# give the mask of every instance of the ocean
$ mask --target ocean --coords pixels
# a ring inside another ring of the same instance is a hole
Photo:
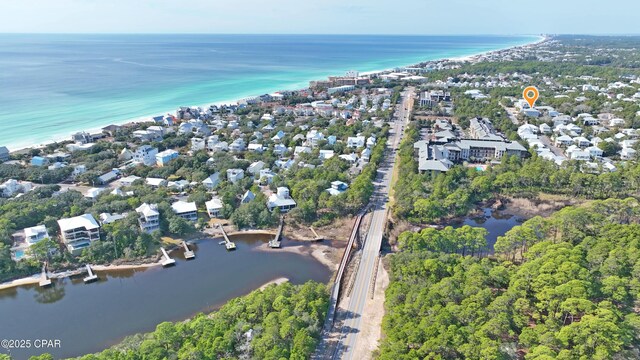
[[[190,106],[224,102],[231,103],[241,98],[288,89],[306,88],[309,80],[322,79],[330,75],[341,75],[350,70],[363,72],[387,69],[423,61],[464,56],[529,43],[539,38],[531,36],[417,36],[281,35],[96,35],[0,34],[0,123],[4,127],[0,133],[0,144],[12,149],[66,138],[74,131],[99,128],[111,124],[174,111],[179,106]]]

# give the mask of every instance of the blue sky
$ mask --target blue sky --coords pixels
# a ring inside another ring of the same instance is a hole
[[[367,0],[324,0],[320,1],[290,0],[45,0],[0,0],[0,32],[79,33],[236,33],[395,34],[529,34],[552,33],[627,34],[640,32],[637,21],[640,8],[640,0],[540,0],[533,2],[518,0],[413,0],[391,1]]]

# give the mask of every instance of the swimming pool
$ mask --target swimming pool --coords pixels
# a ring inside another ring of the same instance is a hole
[[[23,250],[18,250],[16,251],[14,256],[16,260],[20,260],[25,257],[26,254],[25,253]]]

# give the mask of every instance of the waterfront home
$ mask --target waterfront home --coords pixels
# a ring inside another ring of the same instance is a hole
[[[121,186],[132,186],[134,182],[142,178],[139,177],[134,175],[131,175],[120,179],[119,182]]]
[[[185,219],[186,220],[196,222],[198,217],[197,214],[197,207],[195,202],[177,201],[171,205],[172,209],[176,215]]]
[[[151,233],[160,229],[160,216],[157,204],[152,204],[144,203],[134,210],[139,214],[138,220],[140,227],[142,231],[147,233]]]
[[[251,190],[247,190],[244,194],[241,199],[241,203],[244,204],[248,203],[255,199],[255,195]]]
[[[9,161],[10,157],[10,153],[7,147],[5,146],[0,146],[0,162],[4,162]]]
[[[277,208],[279,209],[280,213],[287,213],[292,209],[296,207],[296,202],[291,198],[289,193],[289,189],[285,187],[278,187],[277,192],[270,195],[267,201],[267,206],[270,211],[272,211]]]
[[[179,154],[176,150],[168,149],[166,150],[156,154],[155,159],[156,157],[156,164],[161,167],[166,165],[171,161],[177,158]]]
[[[203,179],[202,183],[208,191],[209,190],[213,190],[220,182],[220,174],[221,173],[217,172],[207,177],[204,181]]]
[[[94,139],[93,136],[86,132],[78,132],[73,134],[72,135],[72,141],[76,144],[87,144],[93,142]]]
[[[66,145],[66,149],[71,152],[82,151],[87,151],[91,149],[95,146],[95,143],[80,144],[72,143],[74,144],[70,144]]]
[[[100,227],[94,218],[90,213],[75,217],[61,219],[57,221],[61,232],[61,238],[63,242],[67,247],[68,251],[73,255],[79,255],[83,249],[89,246],[92,242],[100,239]]]
[[[34,156],[31,160],[31,165],[34,166],[40,167],[45,166],[48,164],[48,159],[40,156]]]
[[[150,186],[154,188],[162,187],[163,186],[167,186],[168,182],[167,180],[160,178],[152,178],[150,177],[145,179],[145,183]]]
[[[264,168],[265,164],[263,161],[256,161],[249,165],[248,169],[247,167],[247,172],[255,176],[256,175]]]
[[[24,236],[24,240],[30,245],[37,243],[42,240],[50,237],[47,230],[45,225],[39,225],[37,226],[31,227],[23,229]]]
[[[14,261],[18,261],[30,257],[28,250],[31,246],[45,239],[50,237],[44,224],[32,227],[26,228],[13,234],[14,246],[10,250]]]
[[[209,217],[213,218],[217,218],[220,217],[223,206],[222,200],[217,197],[213,197],[211,200],[206,202],[205,204]]]
[[[136,150],[133,154],[133,161],[136,163],[143,164],[146,166],[153,166],[156,162],[156,156],[158,153],[158,149],[152,147],[148,145],[142,145],[136,149]]]
[[[235,184],[239,181],[244,178],[244,170],[240,169],[228,169],[226,173],[228,181]]]
[[[336,196],[341,194],[345,191],[347,190],[348,186],[349,185],[341,181],[335,181],[331,182],[331,188],[325,190],[333,196]]]

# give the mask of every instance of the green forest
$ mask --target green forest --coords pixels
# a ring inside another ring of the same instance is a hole
[[[440,236],[431,231],[401,236],[402,251],[390,258],[391,283],[386,292],[386,312],[383,322],[384,339],[378,353],[379,359],[498,359],[521,358],[528,360],[565,359],[612,359],[615,353],[622,358],[638,358],[640,319],[637,307],[640,288],[640,203],[634,199],[609,199],[578,207],[567,207],[547,218],[536,217],[511,230],[497,240],[494,257],[464,256],[459,250],[469,242],[466,236],[451,236],[451,230],[445,229]],[[443,247],[442,239],[447,239],[451,242]]]
[[[269,286],[262,290],[257,290],[247,295],[231,300],[217,311],[210,314],[200,314],[189,320],[176,323],[165,322],[158,325],[154,332],[127,337],[122,343],[100,353],[82,356],[76,360],[108,360],[179,359],[203,360],[236,359],[290,359],[301,360],[308,359],[315,350],[328,306],[328,293],[325,285],[311,281],[301,285],[293,285],[289,283]],[[49,354],[30,358],[33,360],[45,360],[54,359]]]

